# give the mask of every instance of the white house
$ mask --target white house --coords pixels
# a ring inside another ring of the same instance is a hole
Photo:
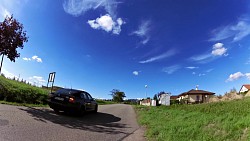
[[[158,95],[159,99],[159,104],[164,105],[165,105],[169,106],[170,104],[170,94],[166,93]]]
[[[248,94],[249,93],[250,95],[250,84],[246,84],[242,85],[242,86],[239,92],[240,93]]]

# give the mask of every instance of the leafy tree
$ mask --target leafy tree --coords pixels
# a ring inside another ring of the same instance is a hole
[[[121,91],[117,89],[113,89],[111,92],[112,98],[113,96],[113,101],[118,102],[122,102],[124,97],[126,97],[124,92]]]
[[[153,98],[154,100],[158,100],[158,94],[155,94]]]
[[[24,43],[24,42],[28,42],[28,37],[26,37],[26,31],[23,31],[23,25],[13,18],[13,15],[10,16],[12,17],[9,17],[7,16],[4,21],[0,23],[0,55],[2,55],[2,58],[0,68],[0,72],[1,74],[1,70],[4,56],[5,54],[10,61],[15,62],[15,59],[19,57],[20,57],[20,53],[17,52],[17,48],[23,49]]]

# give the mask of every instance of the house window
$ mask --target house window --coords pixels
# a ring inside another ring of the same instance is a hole
[[[200,96],[198,94],[196,97],[196,101],[199,101],[200,100]]]

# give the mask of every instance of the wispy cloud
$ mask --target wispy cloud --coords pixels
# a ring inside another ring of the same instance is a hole
[[[100,17],[94,20],[88,20],[87,24],[88,23],[93,29],[101,29],[106,31],[107,32],[111,32],[111,30],[113,34],[120,34],[121,30],[121,27],[124,23],[122,19],[120,18],[119,18],[115,21],[113,21],[112,17],[108,14],[105,15]]]
[[[29,77],[29,82],[37,85],[41,86],[45,84],[46,80],[42,79],[44,78],[40,76],[31,76],[33,77]]]
[[[140,61],[139,63],[145,64],[143,63],[148,63],[163,59],[169,57],[170,57],[176,54],[176,51],[174,50],[171,50],[167,51],[167,52],[157,56],[155,56],[146,60]]]
[[[233,81],[240,79],[240,78],[245,77],[250,80],[250,73],[246,73],[244,74],[241,72],[237,72],[233,74],[230,74],[229,78],[226,80],[226,82]]]
[[[194,56],[190,58],[191,60],[197,62],[204,63],[208,62],[209,59],[211,59],[212,55],[209,53],[205,54],[203,54]]]
[[[133,75],[138,76],[139,75],[139,71],[133,71],[133,73],[132,71]]]
[[[139,25],[138,29],[132,32],[131,35],[135,35],[141,38],[142,39],[141,43],[145,45],[146,44],[147,44],[150,39],[150,34],[149,36],[151,21],[149,20],[145,21],[142,21],[141,25]]]
[[[207,72],[208,73],[214,70],[215,69],[209,69],[205,71]]]
[[[63,7],[65,12],[74,16],[78,16],[86,14],[84,13],[92,9],[93,10],[97,9],[98,8],[104,8],[106,12],[115,17],[116,13],[116,9],[118,4],[122,2],[118,2],[115,0],[67,0],[63,3]]]
[[[24,57],[23,60],[28,61],[32,61],[33,60],[37,62],[42,63],[42,59],[35,55],[33,56],[31,57],[33,58],[30,58]]]
[[[200,76],[205,76],[207,74],[201,73],[197,76],[202,77]]]
[[[199,67],[190,66],[185,68],[190,69],[192,70],[193,69],[198,69]]]
[[[220,27],[212,31],[213,36],[208,40],[211,41],[220,41],[225,39],[232,38],[233,43],[234,42],[238,41],[242,39],[250,34],[250,23],[248,19],[241,19],[235,24],[229,25],[223,26],[225,27]]]
[[[1,6],[0,5],[0,9],[1,19],[2,19],[6,18],[7,16],[10,17],[11,15],[9,11],[5,8]],[[1,21],[2,21],[3,20],[1,20]]]
[[[165,67],[161,70],[166,73],[171,74],[175,72],[181,68],[181,66],[179,65],[172,65],[174,66]]]
[[[194,61],[200,63],[207,63],[221,56],[228,56],[227,52],[227,48],[225,48],[223,43],[217,43],[213,45],[211,53],[207,53],[199,55],[193,56],[189,59],[192,61]]]
[[[249,57],[245,64],[248,64],[246,65],[250,64],[250,59]]]

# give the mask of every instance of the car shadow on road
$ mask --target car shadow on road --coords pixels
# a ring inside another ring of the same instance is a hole
[[[125,124],[122,124],[118,122],[122,119],[111,114],[105,113],[100,113],[100,112],[93,114],[95,113],[87,113],[83,116],[80,117],[64,113],[57,113],[57,114],[53,111],[49,109],[40,109],[34,108],[28,107],[30,108],[20,108],[18,109],[26,112],[36,120],[42,122],[46,124],[49,122],[53,122],[52,123],[61,125],[68,128],[84,130],[88,130],[94,132],[101,132],[111,134],[116,134],[125,133],[120,130],[123,128],[127,128]]]

